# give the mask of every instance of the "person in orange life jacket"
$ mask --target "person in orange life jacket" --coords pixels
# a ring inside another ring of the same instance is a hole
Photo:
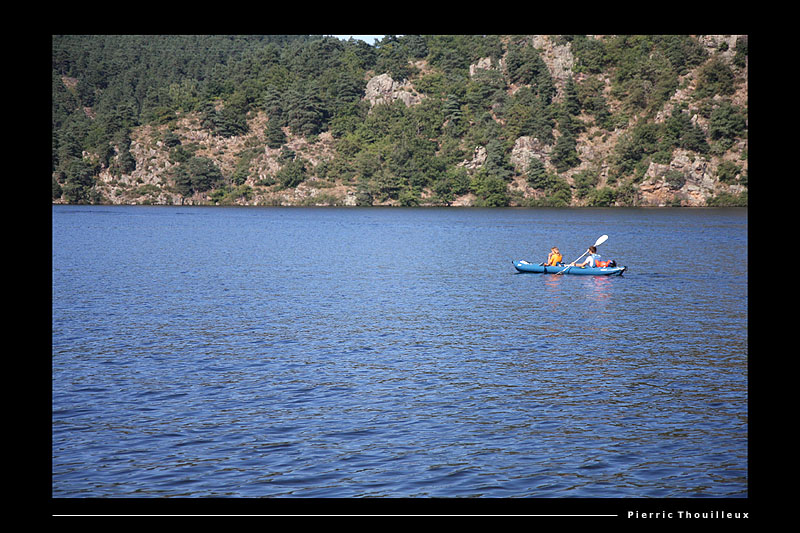
[[[586,266],[593,267],[597,266],[597,262],[600,256],[596,252],[596,247],[591,245],[588,249],[589,255],[583,263],[577,264],[573,262],[568,266],[573,266],[582,267]]]
[[[546,266],[556,266],[563,261],[563,258],[559,251],[558,247],[551,247],[551,251],[548,255],[547,262],[543,264]]]

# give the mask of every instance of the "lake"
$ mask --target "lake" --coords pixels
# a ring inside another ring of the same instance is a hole
[[[748,494],[748,290],[746,209],[477,209],[148,207],[144,206],[52,206],[52,494],[53,498],[142,497],[454,498],[746,498]],[[577,258],[602,234],[610,236],[597,253],[629,268],[622,277],[517,274],[510,260],[544,261],[551,246],[558,246],[567,262]]]

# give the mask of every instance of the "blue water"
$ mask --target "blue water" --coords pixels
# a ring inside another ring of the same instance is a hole
[[[676,498],[748,496],[748,438],[747,261],[747,210],[741,209],[382,209],[53,206],[52,213],[52,496],[57,497],[267,497],[481,497]],[[603,233],[610,237],[597,251],[630,269],[621,278],[516,274],[511,259],[544,260],[551,246],[558,246],[567,260],[575,259]]]

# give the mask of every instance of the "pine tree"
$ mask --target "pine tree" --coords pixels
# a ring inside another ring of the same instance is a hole
[[[576,139],[570,135],[562,135],[557,140],[552,153],[551,159],[558,172],[563,172],[580,164],[580,160],[575,148],[576,144]]]
[[[272,118],[268,121],[266,129],[267,146],[274,149],[279,148],[286,142],[286,136],[277,118]]]
[[[564,95],[564,111],[570,115],[576,116],[580,114],[581,108],[576,88],[573,77],[571,75],[565,84]]]

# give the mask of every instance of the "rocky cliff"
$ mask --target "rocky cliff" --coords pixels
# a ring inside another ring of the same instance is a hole
[[[229,137],[215,135],[202,125],[200,113],[194,112],[181,114],[168,124],[138,126],[131,134],[129,151],[135,162],[135,169],[127,174],[104,166],[99,173],[95,188],[102,202],[115,204],[250,205],[357,205],[358,179],[340,177],[331,166],[341,148],[330,131],[307,137],[296,135],[288,128],[282,128],[286,141],[281,148],[270,148],[267,136],[269,118],[263,110],[256,110],[248,115],[248,133]],[[685,148],[672,151],[668,160],[651,161],[645,172],[632,184],[633,198],[618,198],[614,205],[663,206],[667,205],[706,206],[721,196],[746,198],[748,163],[747,158],[748,142],[745,136],[728,149],[703,155]],[[586,199],[577,193],[576,176],[588,170],[596,174],[595,189],[620,185],[609,180],[618,144],[630,133],[641,117],[633,114],[612,129],[601,128],[593,117],[583,112],[576,118],[585,126],[578,134],[575,147],[580,163],[565,171],[558,171],[553,160],[554,143],[527,136],[518,137],[507,155],[514,172],[508,185],[513,205],[526,205],[526,201],[544,194],[525,179],[532,160],[540,161],[546,170],[563,178],[572,189],[571,206],[586,205]],[[610,73],[590,74],[578,69],[570,44],[548,36],[531,36],[532,41],[550,72],[556,91],[555,101],[562,99],[569,80],[580,83],[591,77],[603,93],[613,114],[621,104],[612,92]],[[175,186],[175,145],[191,149],[193,156],[213,160],[228,184],[224,189],[181,194]],[[678,109],[689,116],[693,125],[707,133],[710,128],[707,110],[695,95],[702,64],[680,75],[678,86],[651,121],[660,125]],[[394,80],[388,73],[369,72],[362,98],[370,107],[399,100],[407,106],[418,106],[428,97],[415,86],[417,78]],[[700,36],[698,40],[716,61],[731,61],[740,35]],[[288,188],[275,178],[286,163],[286,152],[304,162],[306,179]],[[461,147],[468,156],[459,164],[471,176],[480,170],[487,160],[486,145]],[[746,67],[728,100],[743,109],[748,108]],[[482,58],[470,66],[470,75],[475,76],[480,70],[496,70],[504,74],[505,59]],[[475,196],[468,192],[457,197],[449,205],[468,206],[473,204]],[[430,72],[430,67],[424,60],[414,62],[415,72]],[[521,86],[510,84],[508,92],[512,96]],[[232,185],[230,177],[238,173],[243,179]],[[375,205],[395,205],[396,201],[389,199]],[[427,194],[423,193],[420,205],[426,205]],[[93,154],[85,153],[84,158],[92,158]]]

